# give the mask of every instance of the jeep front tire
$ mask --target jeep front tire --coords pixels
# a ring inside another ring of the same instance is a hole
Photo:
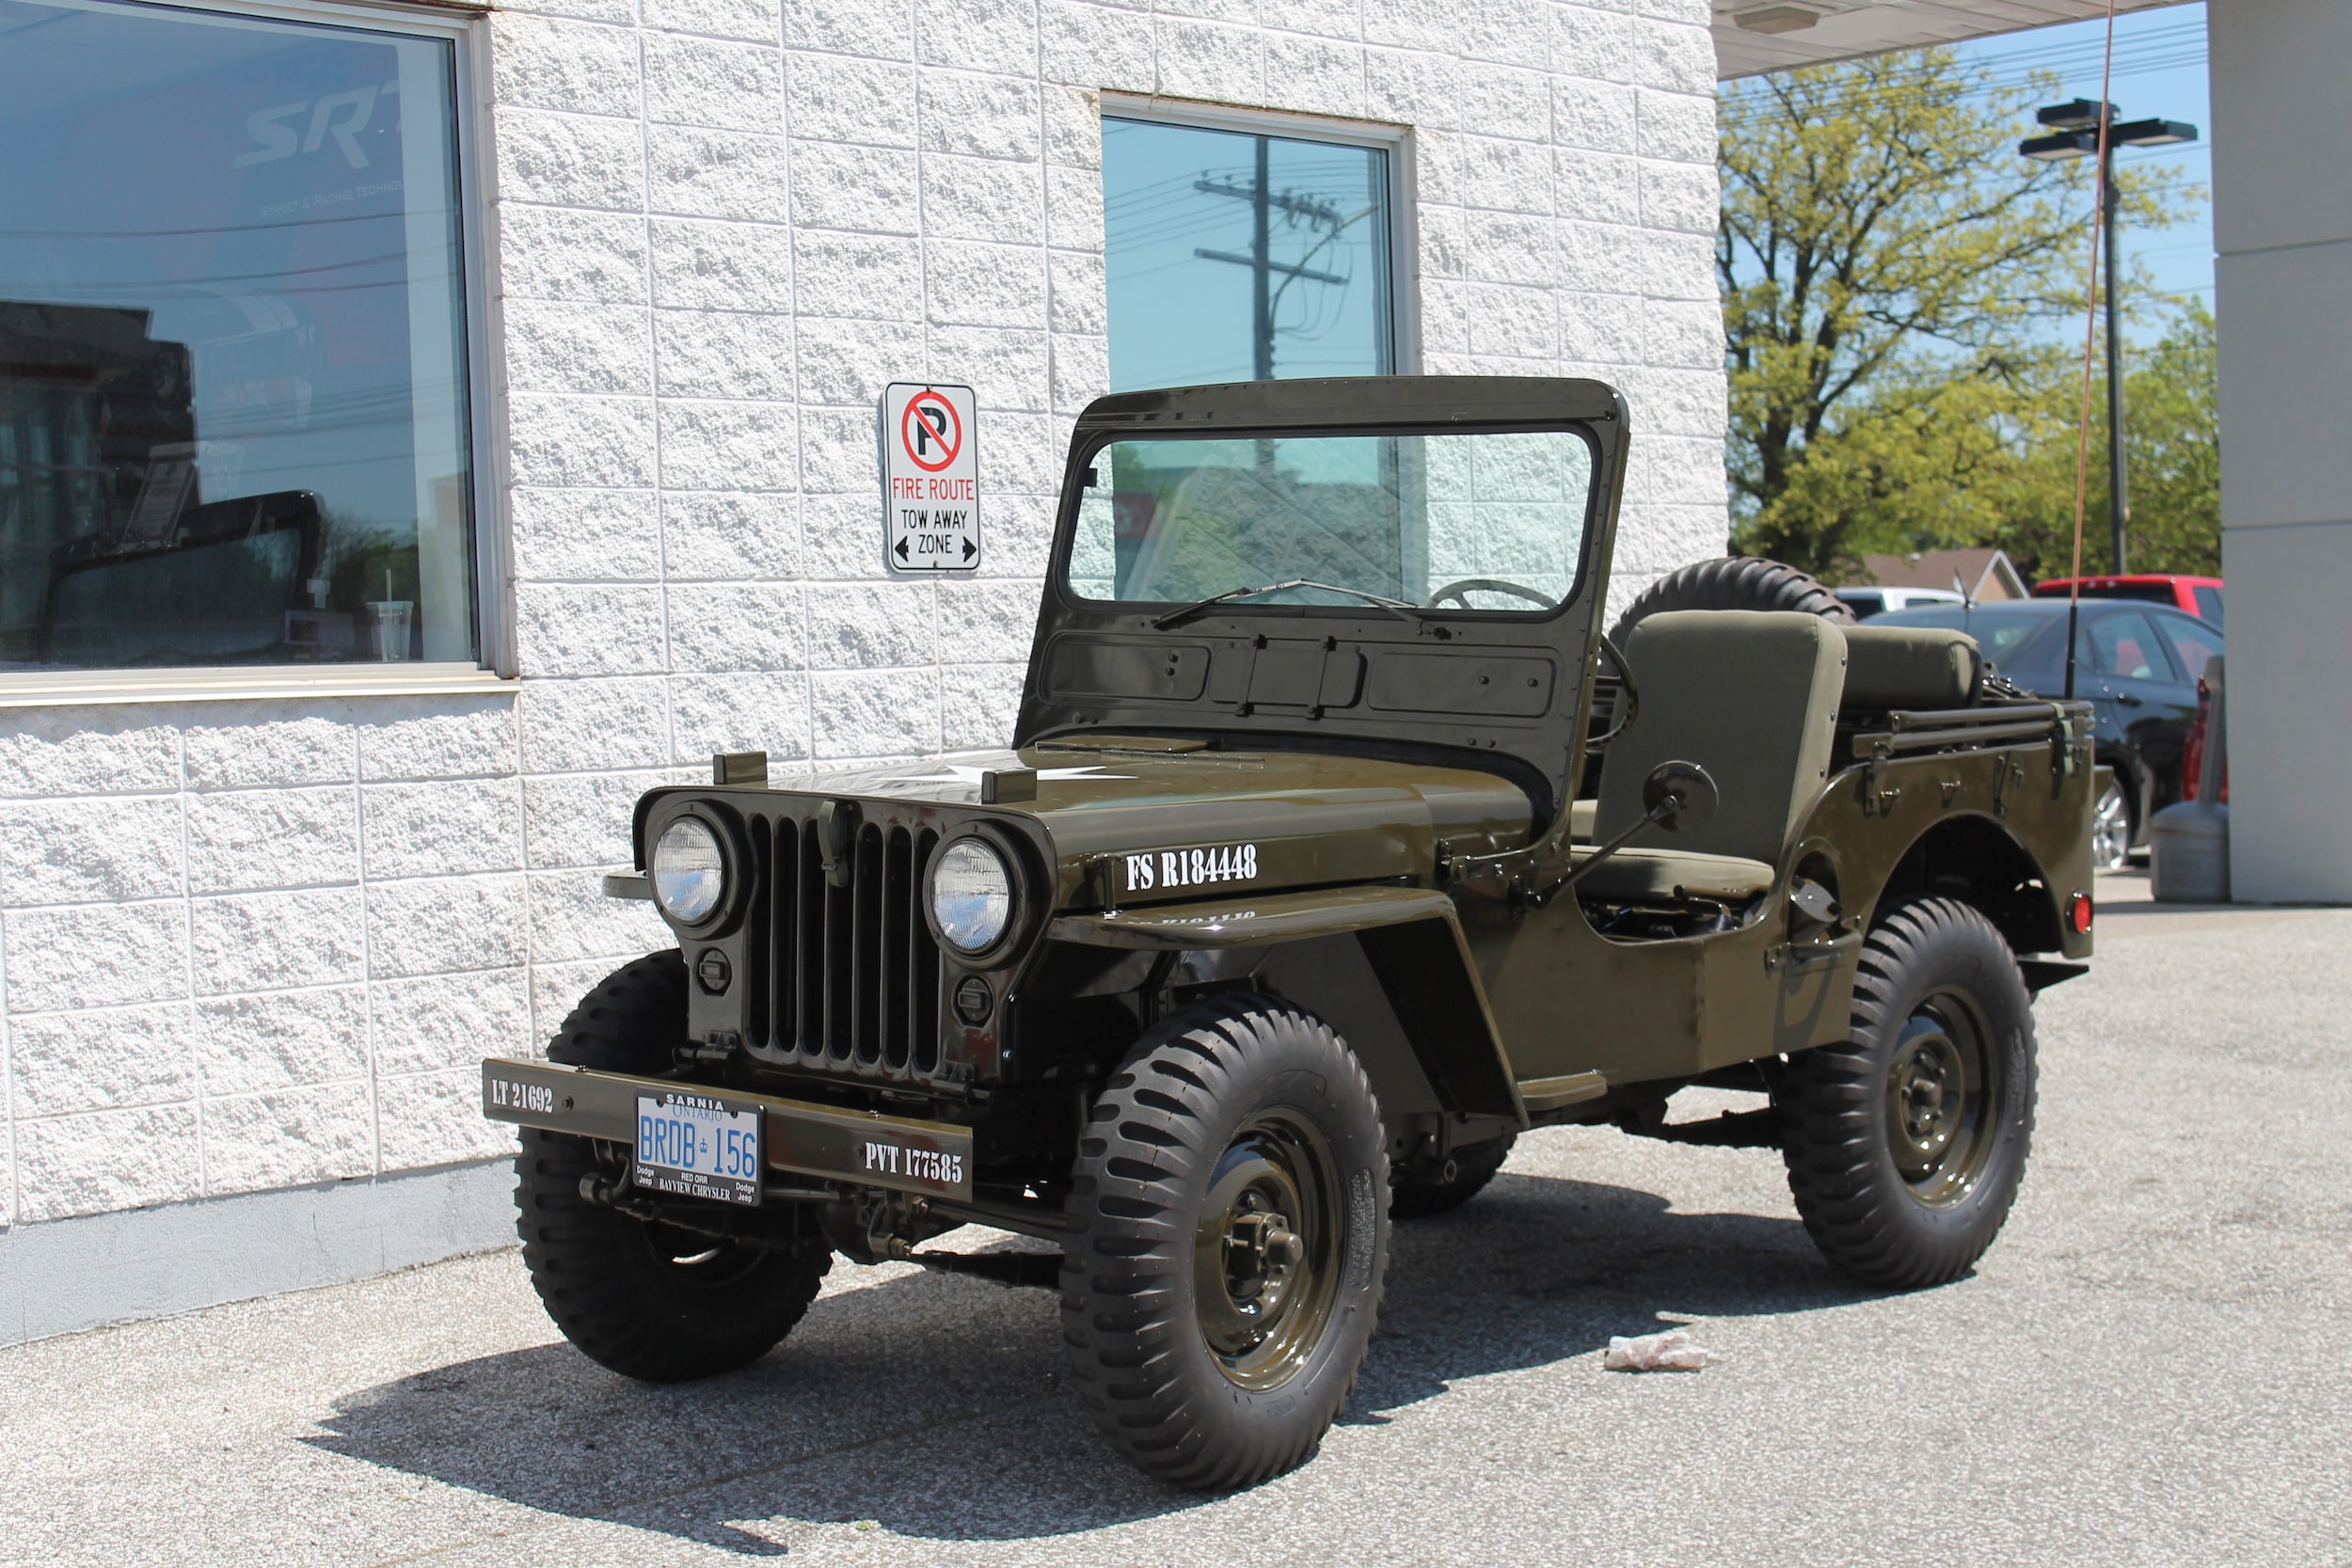
[[[831,1250],[814,1242],[759,1247],[635,1218],[582,1196],[583,1179],[610,1182],[626,1178],[628,1152],[623,1146],[527,1128],[516,1161],[518,1224],[527,1271],[552,1321],[576,1348],[610,1370],[644,1382],[668,1383],[713,1375],[743,1366],[771,1351],[803,1316],[831,1263]],[[685,1034],[687,975],[681,954],[674,949],[631,961],[598,983],[568,1016],[548,1046],[550,1061],[631,1074],[667,1074]]]
[[[1327,1023],[1277,998],[1242,992],[1188,1008],[1146,1033],[1104,1087],[1083,1132],[1068,1205],[1061,1313],[1071,1365],[1081,1396],[1113,1447],[1149,1475],[1191,1489],[1248,1486],[1294,1467],[1313,1450],[1351,1390],[1373,1334],[1388,1251],[1388,1163],[1377,1102],[1358,1059]]]

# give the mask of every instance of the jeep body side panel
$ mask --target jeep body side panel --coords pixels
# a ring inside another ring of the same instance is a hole
[[[2057,952],[2068,960],[2089,958],[2092,937],[2065,918],[2074,895],[2093,893],[2089,831],[2095,788],[2087,742],[2076,738],[2062,747],[2043,738],[1851,766],[1832,779],[1800,831],[1792,863],[1828,869],[1851,927],[1866,930],[1888,897],[1938,891],[1981,907],[2019,955]]]
[[[1680,1077],[1788,1049],[1782,1040],[1819,1044],[1847,1025],[1834,965],[1812,963],[1786,973],[1766,963],[1776,938],[1771,917],[1728,931],[1674,939],[1626,941],[1600,935],[1571,900],[1517,920],[1500,904],[1483,910],[1467,925],[1470,942],[1504,1038],[1522,1080],[1549,1079],[1597,1071],[1613,1085]]]
[[[2058,952],[2070,960],[2089,956],[2091,940],[2062,918],[2074,894],[2090,891],[2090,771],[2082,743],[2044,738],[1846,766],[1820,789],[1781,861],[1764,903],[1735,929],[1678,939],[1623,941],[1597,933],[1572,898],[1521,915],[1500,900],[1464,900],[1464,925],[1507,1049],[1522,1081],[1597,1070],[1613,1085],[1679,1077],[1845,1038],[1862,939],[1886,898],[1916,891],[1955,895],[1982,908],[2020,954]],[[1792,908],[1788,893],[1799,877],[1824,883],[1843,907],[1836,923],[1811,922]]]

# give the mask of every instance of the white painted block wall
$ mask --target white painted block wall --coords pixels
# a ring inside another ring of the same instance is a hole
[[[1613,598],[1724,544],[1724,385],[1712,259],[1714,62],[1705,0],[1568,5],[1544,0],[1216,0],[1130,7],[1057,0],[526,0],[489,20],[497,274],[519,689],[515,695],[0,710],[0,1061],[8,1089],[0,1190],[16,1223],[430,1166],[503,1151],[509,1141],[475,1113],[477,1057],[533,1049],[597,974],[664,938],[647,907],[599,898],[598,869],[627,861],[628,807],[646,786],[700,772],[712,750],[765,748],[780,768],[1002,742],[1013,711],[1068,427],[1106,379],[1097,88],[1406,123],[1414,129],[1421,363],[1429,372],[1600,375],[1626,389],[1633,407],[1632,464]],[[987,565],[977,581],[896,583],[882,572],[872,405],[884,383],[912,376],[967,381],[978,390]]]
[[[2210,11],[2222,478],[2222,551],[2233,617],[2228,669],[2232,896],[2242,902],[2352,902],[2352,836],[2344,827],[2352,787],[2352,709],[2341,693],[2341,673],[2352,666],[2352,619],[2344,615],[2343,585],[2352,575],[2352,450],[2343,439],[2344,410],[2352,392],[2352,121],[2340,113],[2308,117],[2296,105],[2336,99],[2352,45],[2352,10],[2340,0],[2237,0]]]

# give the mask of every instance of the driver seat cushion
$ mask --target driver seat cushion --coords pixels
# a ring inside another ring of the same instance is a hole
[[[1639,691],[1636,718],[1604,753],[1594,832],[1604,843],[1641,819],[1643,782],[1662,762],[1684,759],[1706,768],[1719,788],[1720,803],[1708,824],[1683,834],[1648,828],[1617,859],[1645,848],[1648,860],[1687,860],[1683,877],[1662,868],[1624,875],[1693,888],[1723,878],[1715,863],[1726,859],[1767,867],[1762,886],[1828,778],[1848,658],[1841,627],[1817,615],[1788,611],[1692,610],[1657,613],[1637,623],[1624,651]],[[1581,886],[1606,888],[1615,882],[1606,863]]]
[[[1769,891],[1774,877],[1773,865],[1758,860],[1685,851],[1675,848],[1643,848],[1628,845],[1577,884],[1580,893],[1640,901],[1654,901],[1705,898],[1729,903],[1743,903]]]

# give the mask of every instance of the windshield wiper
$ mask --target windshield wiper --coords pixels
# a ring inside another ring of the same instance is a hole
[[[1151,623],[1152,629],[1164,629],[1218,604],[1294,589],[1305,588],[1341,594],[1397,614],[1400,618],[1418,624],[1422,608],[1404,601],[1352,588],[1300,578],[1266,585],[1235,588],[1195,601],[1154,618]]]

